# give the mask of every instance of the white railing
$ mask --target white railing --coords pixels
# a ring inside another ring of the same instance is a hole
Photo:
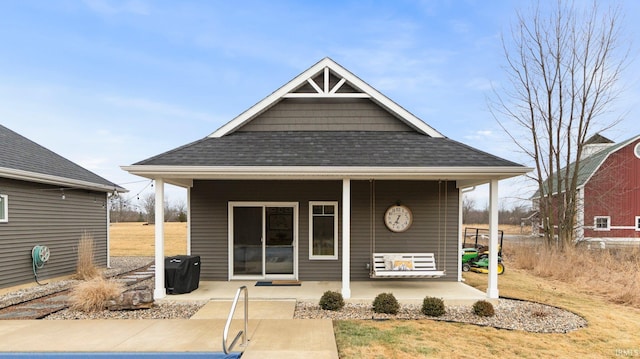
[[[233,349],[240,337],[243,338],[241,347],[246,348],[247,344],[248,311],[248,290],[246,286],[240,286],[237,291],[231,307],[230,312],[225,325],[223,332],[222,344],[224,353],[227,354]],[[244,292],[244,330],[239,331],[235,338],[231,343],[231,345],[227,347],[227,341],[229,329],[231,324],[240,295],[243,290]]]

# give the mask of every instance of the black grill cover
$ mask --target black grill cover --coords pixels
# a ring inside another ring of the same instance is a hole
[[[165,257],[165,285],[167,294],[179,294],[188,293],[198,288],[200,275],[200,256],[177,255],[179,256]]]

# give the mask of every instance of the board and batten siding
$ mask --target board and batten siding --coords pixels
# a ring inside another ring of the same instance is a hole
[[[284,99],[242,127],[237,131],[412,131],[411,128],[369,99],[340,99],[341,101],[326,99]]]
[[[0,178],[0,194],[8,194],[8,223],[0,223],[0,287],[5,287],[34,282],[34,276],[32,267],[31,250],[36,245],[44,245],[50,248],[50,258],[43,268],[38,270],[38,279],[45,280],[49,278],[72,274],[76,272],[78,242],[85,231],[94,238],[94,262],[99,267],[105,267],[107,255],[107,225],[106,194],[78,189],[64,189],[64,200],[60,188],[43,184]]]
[[[454,182],[420,181],[352,181],[351,280],[369,280],[369,268],[372,250],[379,252],[434,252],[439,271],[446,268],[446,277],[431,280],[457,281],[458,272],[458,204],[459,192]],[[201,256],[201,276],[203,280],[228,280],[228,201],[267,202],[297,202],[299,210],[298,243],[298,279],[312,281],[341,281],[342,243],[341,223],[339,223],[339,251],[337,260],[309,260],[309,226],[308,211],[309,201],[339,201],[339,222],[342,211],[341,199],[342,181],[230,181],[196,180],[191,191],[191,254]],[[392,233],[384,226],[383,217],[387,208],[398,202],[410,207],[414,216],[412,227],[404,233]],[[375,187],[375,205],[370,201]],[[375,243],[371,240],[375,234]]]

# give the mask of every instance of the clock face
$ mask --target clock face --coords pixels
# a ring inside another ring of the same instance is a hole
[[[408,230],[412,223],[412,215],[411,210],[407,207],[403,205],[395,205],[388,208],[384,216],[384,221],[387,228],[392,231],[397,233],[402,232]]]

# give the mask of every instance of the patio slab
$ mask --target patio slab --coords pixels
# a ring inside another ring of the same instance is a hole
[[[392,292],[399,302],[405,304],[421,304],[425,296],[431,296],[442,298],[447,305],[472,304],[477,300],[486,299],[486,294],[461,282],[381,280],[373,281],[357,281],[351,283],[351,298],[345,301],[355,303],[371,303],[378,294],[385,292]],[[341,281],[303,281],[300,286],[255,286],[256,281],[201,281],[198,289],[190,293],[175,295],[168,295],[160,300],[175,301],[206,301],[218,299],[225,300],[233,299],[237,288],[243,285],[247,286],[251,301],[288,299],[302,301],[317,302],[325,291],[331,290],[341,292]]]

